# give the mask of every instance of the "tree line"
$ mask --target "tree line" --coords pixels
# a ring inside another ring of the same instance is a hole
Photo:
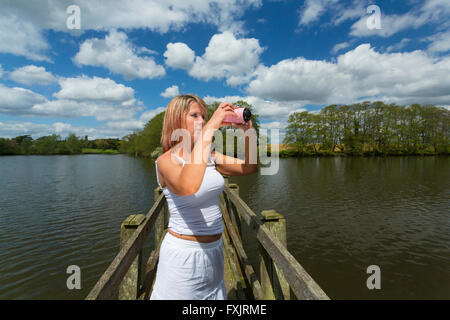
[[[450,111],[444,108],[430,105],[413,104],[407,107],[394,104],[386,104],[379,101],[373,102],[365,101],[365,102],[348,105],[330,105],[315,113],[306,111],[293,113],[289,117],[284,143],[295,146],[290,152],[299,155],[332,155],[340,153],[350,155],[406,155],[449,154],[449,131]]]
[[[413,104],[407,107],[394,104],[386,104],[380,101],[372,102],[367,101],[350,105],[330,105],[317,112],[295,112],[290,115],[283,144],[289,147],[280,149],[280,156],[335,155],[341,154],[352,155],[398,155],[449,154],[449,131],[450,111],[444,108],[427,105]],[[0,155],[17,154],[77,154],[91,151],[108,151],[142,157],[157,157],[163,152],[160,142],[165,112],[161,112],[147,122],[143,129],[132,133],[120,139],[102,139],[90,140],[78,138],[75,134],[71,134],[63,141],[59,135],[54,134],[33,140],[30,135],[23,135],[10,139],[0,138]],[[233,105],[249,108],[252,112],[252,123],[259,139],[260,120],[253,106],[244,101],[236,101]],[[237,157],[237,144],[226,140],[226,135],[223,135],[223,147],[217,150],[225,153],[227,148],[234,145],[234,153]],[[208,119],[210,119],[220,103],[214,102],[208,106]],[[223,133],[232,127],[223,127],[219,129]]]
[[[64,140],[62,140],[60,135],[54,134],[48,136],[44,136],[34,140],[30,135],[22,135],[12,139],[0,138],[0,155],[46,155],[65,154],[98,153],[102,153],[109,150],[119,152],[121,141],[118,139],[107,138],[109,139],[100,139],[90,140],[79,138],[73,132]]]

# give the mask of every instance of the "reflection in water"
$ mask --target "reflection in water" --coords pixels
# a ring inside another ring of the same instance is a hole
[[[241,196],[256,214],[267,209],[275,209],[287,219],[288,249],[298,260],[331,298],[376,299],[450,298],[449,248],[450,244],[449,226],[450,178],[448,157],[337,158],[298,158],[280,159],[280,169],[276,175],[264,176],[257,174],[245,177],[231,177],[230,182],[239,184]],[[82,155],[78,156],[26,156],[0,157],[0,298],[5,299],[84,299],[119,250],[120,223],[131,213],[147,213],[153,204],[153,190],[157,186],[153,159],[137,159],[122,155]],[[67,267],[73,264],[81,268],[82,290],[66,289]],[[368,290],[366,286],[367,275],[366,270],[369,265],[378,265],[381,269],[381,290]],[[249,230],[243,239],[250,259],[257,264],[257,246]]]

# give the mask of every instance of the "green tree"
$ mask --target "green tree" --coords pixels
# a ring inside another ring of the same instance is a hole
[[[38,138],[35,142],[36,148],[37,153],[45,155],[56,154],[58,153],[58,142],[59,142],[61,138],[59,135],[53,134],[51,135]]]
[[[95,141],[94,139],[94,144],[96,149],[101,149],[103,150],[108,149],[109,145],[107,141],[104,139],[96,139]]]
[[[13,140],[16,142],[19,148],[18,152],[21,154],[30,154],[32,150],[33,140],[31,136],[32,135],[24,135],[16,137]]]
[[[20,151],[18,147],[15,142],[11,141],[10,139],[4,138],[0,138],[0,155],[11,155],[18,154]]]
[[[65,146],[69,154],[77,154],[81,153],[82,148],[83,144],[83,141],[78,138],[74,133],[70,133],[65,142]]]
[[[323,117],[324,127],[322,131],[323,137],[323,143],[328,151],[333,152],[340,142],[340,138],[342,134],[341,127],[339,122],[339,118],[337,113],[338,105],[331,105],[322,109],[321,113]]]
[[[161,139],[163,123],[165,112],[161,112],[148,121],[143,130],[138,134],[136,142],[136,146],[138,154],[147,157],[151,157],[153,152],[156,148],[161,146]]]
[[[122,141],[119,147],[119,152],[124,153],[135,156],[138,156],[137,144],[138,132],[134,132],[132,133],[127,135],[122,138]]]

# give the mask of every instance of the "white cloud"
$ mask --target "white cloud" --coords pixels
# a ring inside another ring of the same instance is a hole
[[[259,62],[259,57],[264,49],[259,45],[259,41],[254,38],[246,38],[238,39],[230,32],[227,31],[223,33],[214,35],[210,40],[203,56],[196,56],[192,65],[192,57],[193,51],[179,43],[176,45],[168,46],[168,50],[164,54],[168,59],[170,66],[174,67],[177,65],[186,68],[190,66],[188,72],[192,77],[206,81],[225,78],[228,85],[239,85],[248,82]]]
[[[350,46],[351,45],[350,42],[342,42],[337,44],[332,48],[331,53],[335,54],[343,49],[344,49]]]
[[[369,29],[367,26],[367,18],[371,15],[363,15],[358,21],[354,23],[351,29],[350,35],[358,37],[374,36],[389,37],[396,33],[400,32],[404,30],[417,29],[429,23],[439,23],[447,20],[450,13],[450,2],[447,0],[427,0],[420,6],[415,7],[407,13],[387,15],[383,13],[383,7],[381,7],[381,29]]]
[[[281,121],[288,118],[289,114],[293,112],[293,110],[298,110],[301,105],[296,102],[286,102],[272,101],[258,97],[254,96],[229,96],[219,97],[207,96],[203,98],[206,103],[210,104],[216,101],[219,102],[230,102],[232,103],[241,100],[245,101],[250,104],[254,107],[254,111],[258,114],[261,120],[266,120]]]
[[[148,110],[146,111],[141,114],[139,119],[142,121],[147,122],[155,116],[160,113],[165,111],[166,108],[164,107],[157,107],[159,108]]]
[[[151,79],[163,76],[165,75],[164,67],[156,63],[153,58],[146,56],[141,57],[136,55],[137,50],[128,40],[127,35],[123,32],[117,31],[113,29],[102,39],[95,38],[86,40],[80,45],[80,50],[72,60],[79,66],[83,65],[96,66],[107,68],[110,72],[122,75],[125,79],[129,80],[137,78],[146,78]]]
[[[57,134],[60,134],[64,132],[70,132],[71,129],[72,131],[72,125],[68,123],[58,122],[54,122],[53,125],[54,129]]]
[[[51,61],[46,53],[50,46],[42,35],[44,30],[52,30],[77,34],[90,30],[105,31],[112,28],[131,29],[146,29],[162,33],[181,30],[191,23],[206,23],[217,27],[219,31],[229,30],[236,33],[245,34],[244,22],[239,20],[248,8],[257,8],[262,5],[261,0],[222,0],[212,2],[208,0],[135,0],[131,1],[113,0],[108,0],[107,4],[102,0],[69,0],[53,0],[41,1],[16,0],[0,2],[0,52],[24,56],[33,60],[42,60]],[[81,22],[81,30],[77,31],[69,30],[66,25],[66,21],[69,16],[66,12],[67,7],[73,4],[80,6]],[[144,72],[145,78],[148,74]]]
[[[38,123],[26,121],[8,121],[4,122],[0,122],[0,137],[13,138],[17,136],[27,134],[31,135],[33,139],[54,134],[59,134],[63,140],[71,133],[73,133],[80,137],[84,138],[84,136],[88,135],[89,139],[112,138],[121,138],[130,132],[119,128],[112,128],[105,126],[94,127],[82,126],[77,126],[63,122],[56,122],[49,124]]]
[[[287,125],[287,123],[285,122],[276,121],[272,121],[272,122],[261,123],[260,127],[264,129],[284,129]]]
[[[0,83],[0,97],[2,97],[0,100],[0,113],[19,115],[29,114],[30,109],[33,105],[37,103],[41,103],[46,101],[45,97],[30,90],[22,88],[17,87],[9,88]]]
[[[144,112],[140,115],[139,119],[131,119],[119,121],[113,121],[107,122],[106,126],[110,128],[125,130],[131,131],[143,129],[148,121],[158,114],[165,111],[165,107],[158,107],[158,108],[150,110]]]
[[[40,85],[48,85],[57,81],[56,77],[52,75],[52,73],[46,71],[44,67],[40,67],[33,65],[29,65],[19,68],[15,69],[15,70],[9,73],[9,77],[15,82],[27,85],[39,84]]]
[[[189,23],[209,23],[226,30],[230,29],[234,24],[238,23],[240,18],[248,8],[257,8],[262,5],[260,0],[222,0],[218,1],[202,0],[135,0],[131,1],[109,0],[106,6],[103,0],[52,0],[31,2],[27,0],[8,1],[0,6],[2,11],[8,14],[15,13],[19,14],[34,24],[46,29],[68,32],[66,25],[67,14],[65,9],[70,5],[75,4],[80,7],[81,15],[81,29],[86,30],[107,30],[111,28],[123,28],[127,29],[138,28],[145,28],[162,33],[166,33],[170,30],[179,30]]]
[[[0,137],[12,138],[21,135],[27,134],[31,135],[35,139],[39,137],[56,133],[55,126],[47,124],[43,124],[23,121],[8,121],[4,122],[0,122]]]
[[[389,37],[398,32],[408,29],[416,29],[420,27],[425,24],[428,20],[425,15],[417,16],[412,13],[405,13],[407,14],[399,15],[394,14],[392,15],[381,15],[381,29],[375,29],[377,28],[369,29],[367,23],[368,15],[362,17],[356,22],[352,25],[350,35],[358,37],[377,36],[385,37]]]
[[[50,58],[46,56],[45,52],[49,46],[41,33],[41,29],[23,17],[18,16],[14,12],[9,13],[1,9],[2,5],[0,5],[0,52],[23,56],[29,59],[34,60],[51,62]]]
[[[137,111],[137,108],[133,107],[126,107],[109,103],[85,101],[65,100],[53,100],[33,105],[31,112],[36,115],[51,117],[76,118],[79,117],[95,117],[96,121],[118,120],[129,119],[133,117]]]
[[[417,29],[426,24],[433,23],[439,23],[441,26],[443,21],[446,21],[450,12],[450,1],[444,0],[409,1],[413,8],[403,14],[386,14],[387,10],[385,5],[379,4],[381,12],[381,29],[369,29],[367,26],[367,19],[374,13],[367,13],[367,8],[374,3],[368,0],[354,0],[350,3],[344,3],[333,0],[306,0],[303,6],[299,12],[299,26],[306,26],[319,21],[321,17],[328,13],[332,15],[330,22],[321,20],[323,25],[339,25],[349,20],[351,21],[358,20],[352,25],[350,35],[357,37],[377,36],[384,37],[389,37],[396,33],[410,29]]]
[[[80,77],[70,78],[60,78],[59,83],[62,90],[52,95],[59,99],[66,99],[82,101],[91,100],[105,101],[122,103],[129,101],[134,101],[134,89],[117,83],[109,78],[101,78],[95,76],[91,78],[84,75]]]
[[[412,39],[404,38],[399,42],[390,46],[387,47],[386,52],[398,51],[405,47],[411,40]]]
[[[431,20],[435,21],[439,20],[443,17],[447,17],[448,19],[448,14],[450,14],[450,2],[447,0],[426,0],[421,9],[424,14],[428,16]]]
[[[169,67],[182,69],[189,70],[193,66],[195,57],[195,52],[191,49],[185,44],[180,42],[175,43],[170,43],[166,45],[167,49],[164,55],[165,59],[166,58],[165,62]]]
[[[15,87],[10,88],[0,84],[0,94],[3,98],[0,101],[0,113],[4,113],[18,115],[34,115],[46,117],[61,117],[65,118],[88,117],[94,117],[99,121],[132,119],[137,112],[143,109],[142,102],[138,101],[134,98],[134,90],[121,84],[119,84],[108,78],[89,77],[84,76],[76,78],[59,78],[59,82],[62,90],[52,95],[57,99],[53,100],[49,100],[43,96],[27,89]]]
[[[361,17],[366,15],[366,11],[368,6],[369,6],[370,2],[366,0],[355,0],[347,7],[342,4],[338,4],[338,6],[334,7],[335,14],[332,19],[333,25],[339,25],[348,20],[353,20]]]
[[[431,57],[419,50],[405,53],[378,53],[368,44],[363,44],[337,58],[337,62],[318,61],[301,58],[284,60],[270,67],[260,67],[256,72],[257,78],[250,82],[247,89],[248,94],[277,101],[296,101],[302,105],[309,104],[352,103],[360,99],[371,100],[377,99],[386,100],[402,103],[425,103],[450,104],[450,57],[439,59]]]
[[[169,87],[160,95],[166,98],[172,98],[180,94],[179,89],[177,85],[176,85]]]
[[[427,51],[434,53],[442,53],[446,52],[450,50],[450,31],[446,31],[448,32],[441,32],[434,35],[426,38],[426,40],[431,41],[430,45],[428,47]]]
[[[320,17],[328,10],[331,5],[335,4],[338,0],[306,0],[303,7],[299,12],[300,19],[298,24],[301,26],[303,25],[305,26],[310,24],[320,19]]]

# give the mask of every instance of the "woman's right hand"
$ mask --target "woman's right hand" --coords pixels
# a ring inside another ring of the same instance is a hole
[[[223,122],[224,118],[229,115],[235,116],[237,117],[236,113],[234,111],[234,107],[231,103],[227,102],[225,102],[220,104],[209,120],[205,127],[215,130],[219,129],[220,127],[229,126],[233,124],[229,122]]]

